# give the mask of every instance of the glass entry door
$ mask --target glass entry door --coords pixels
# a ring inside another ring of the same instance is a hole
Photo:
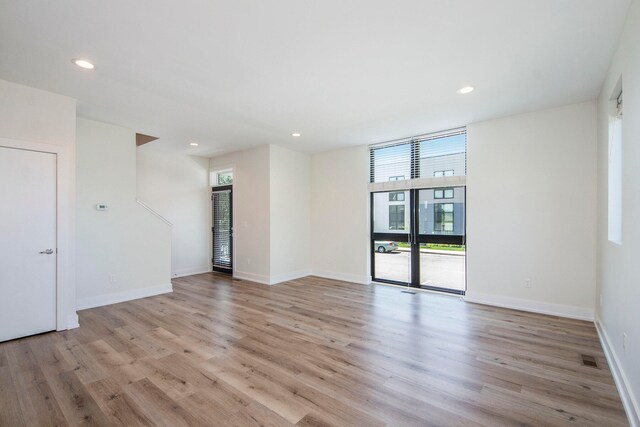
[[[422,288],[447,291],[453,293],[464,294],[466,287],[466,218],[465,187],[441,187],[435,188],[415,190],[415,210],[417,225],[415,229],[415,262],[419,267],[419,271],[415,278],[415,282]]]
[[[441,187],[435,188],[416,189],[405,191],[371,193],[372,232],[371,236],[372,254],[372,275],[374,281],[393,283],[460,294],[464,294],[466,287],[466,226],[465,187]]]
[[[212,227],[213,241],[212,262],[213,270],[225,273],[232,273],[233,220],[232,215],[232,185],[215,187],[212,190]]]
[[[396,284],[409,285],[411,281],[410,230],[411,216],[410,191],[396,191],[392,192],[371,193],[372,237],[372,260],[374,280],[383,281]]]

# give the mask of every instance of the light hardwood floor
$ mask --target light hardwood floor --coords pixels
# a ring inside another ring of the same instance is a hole
[[[546,425],[607,426],[628,425],[593,324],[584,322],[465,303],[458,298],[422,292],[411,295],[397,288],[379,285],[366,286],[311,277],[269,287],[210,273],[174,280],[174,293],[80,312],[80,329],[50,333],[0,344],[0,426],[74,425],[115,425],[324,426],[363,426]],[[599,368],[581,365],[580,354],[595,355]]]

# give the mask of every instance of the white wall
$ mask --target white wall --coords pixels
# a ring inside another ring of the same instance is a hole
[[[211,213],[210,204],[211,190],[209,184],[209,158],[172,153],[158,150],[150,143],[137,148],[137,198],[172,223],[171,234],[171,265],[172,277],[177,277],[211,271]]]
[[[350,148],[315,154],[311,158],[311,233],[312,273],[320,276],[361,283],[369,283],[369,206],[368,179],[369,175],[368,150],[366,146]]]
[[[605,347],[609,352],[613,370],[629,416],[636,424],[640,426],[640,362],[640,311],[637,306],[640,301],[640,195],[640,169],[637,164],[640,157],[640,2],[635,1],[630,8],[623,34],[598,100],[598,200],[597,291],[596,304],[597,322],[605,341]],[[624,96],[624,106],[622,155],[622,245],[607,241],[608,156],[610,100],[621,77]],[[627,334],[627,350],[623,348],[623,333]]]
[[[234,276],[243,279],[270,284],[270,146],[265,145],[257,148],[236,152],[210,159],[210,168],[212,172],[231,168],[234,172],[233,195],[234,230],[233,263]]]
[[[125,128],[84,119],[77,120],[77,288],[78,308],[87,308],[171,291],[170,277],[171,247],[170,227],[136,202],[136,157],[135,132]],[[99,203],[107,203],[109,211],[97,211],[95,205]]]
[[[468,301],[484,302],[581,318],[592,318],[595,298],[596,156],[596,109],[594,101],[472,124],[468,128],[467,216],[467,241]],[[532,281],[530,289],[524,286],[526,278]]]
[[[270,152],[270,272],[272,284],[308,275],[310,271],[310,211],[311,205],[310,166],[310,159],[308,155],[280,147],[271,145]]]
[[[0,80],[0,138],[12,139],[16,147],[32,148],[34,143],[41,144],[42,149],[53,146],[52,150],[61,150],[57,155],[58,189],[58,274],[58,302],[57,325],[58,330],[77,326],[76,304],[75,263],[75,164],[76,101],[70,98],[28,87]]]

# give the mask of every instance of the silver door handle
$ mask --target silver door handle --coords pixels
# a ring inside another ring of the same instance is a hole
[[[47,249],[44,251],[39,252],[39,254],[45,254],[49,255],[54,253],[53,249]]]

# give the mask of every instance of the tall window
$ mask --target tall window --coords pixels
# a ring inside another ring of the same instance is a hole
[[[451,176],[466,176],[466,130],[461,128],[456,130],[418,136],[398,141],[370,146],[370,183],[377,183],[415,179]]]
[[[405,230],[405,205],[389,205],[389,230]]]
[[[623,106],[622,91],[614,101],[615,105],[615,115],[611,118],[610,127],[609,143],[608,162],[608,239],[613,242],[618,244],[622,244],[622,143],[623,115]]]
[[[454,203],[435,203],[434,206],[434,232],[443,232],[445,233],[454,231]]]

